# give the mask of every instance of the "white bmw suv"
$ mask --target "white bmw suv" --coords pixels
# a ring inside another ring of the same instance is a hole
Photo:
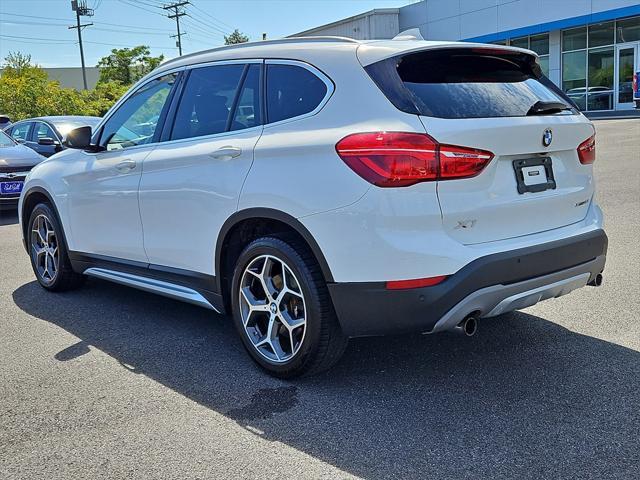
[[[595,130],[567,96],[543,76],[533,51],[492,45],[411,40],[359,41],[343,38],[321,37],[279,40],[219,48],[170,60],[136,84],[110,111],[93,131],[87,126],[70,133],[67,149],[36,166],[26,180],[19,204],[23,237],[38,282],[49,291],[77,288],[88,275],[190,302],[221,313],[231,313],[247,351],[260,366],[282,378],[326,370],[341,356],[349,337],[411,332],[432,333],[451,330],[473,335],[478,318],[490,317],[601,282],[607,247],[601,210],[594,201]]]

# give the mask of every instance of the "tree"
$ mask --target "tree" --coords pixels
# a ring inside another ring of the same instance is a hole
[[[163,55],[156,57],[151,56],[149,47],[141,45],[133,48],[112,49],[111,54],[100,59],[97,65],[100,69],[99,83],[113,81],[117,81],[124,85],[130,85],[141,78],[148,73],[155,69],[164,59]]]
[[[225,45],[230,45],[248,42],[249,41],[249,37],[243,34],[236,28],[229,36],[224,35],[224,41]]]
[[[70,88],[62,88],[57,81],[51,81],[44,70],[32,64],[30,56],[17,53],[11,53],[5,58],[4,69],[0,78],[0,108],[3,114],[9,115],[14,120],[46,115],[83,115],[102,116],[126,91],[128,87],[116,81],[105,82],[98,85],[95,90],[80,91]]]
[[[20,53],[22,52],[10,52],[5,58],[5,64],[3,65],[4,73],[19,75],[26,69],[32,68],[36,65],[31,64],[31,55],[25,54]]]

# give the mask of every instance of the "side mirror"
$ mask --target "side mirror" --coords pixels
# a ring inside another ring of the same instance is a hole
[[[38,143],[39,145],[48,146],[53,146],[58,144],[58,142],[52,138],[48,137],[38,138]]]
[[[90,148],[91,144],[91,138],[92,134],[91,127],[85,126],[71,130],[67,135],[64,145],[69,148],[76,149],[86,149]]]
[[[26,141],[25,139],[19,138],[14,138],[15,141],[20,144],[24,144]]]

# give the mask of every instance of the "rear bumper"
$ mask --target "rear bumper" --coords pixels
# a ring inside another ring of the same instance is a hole
[[[492,316],[532,305],[538,301],[562,295],[585,285],[604,270],[608,240],[603,230],[599,229],[588,233],[552,242],[490,255],[476,259],[440,284],[431,287],[403,290],[386,290],[384,282],[360,283],[335,283],[328,286],[343,332],[350,337],[409,332],[436,332],[451,329],[470,313],[475,313],[481,317]]]

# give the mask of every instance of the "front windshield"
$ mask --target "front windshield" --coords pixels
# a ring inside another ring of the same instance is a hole
[[[15,146],[15,144],[13,140],[4,132],[0,130],[0,148],[3,147],[11,147]]]

